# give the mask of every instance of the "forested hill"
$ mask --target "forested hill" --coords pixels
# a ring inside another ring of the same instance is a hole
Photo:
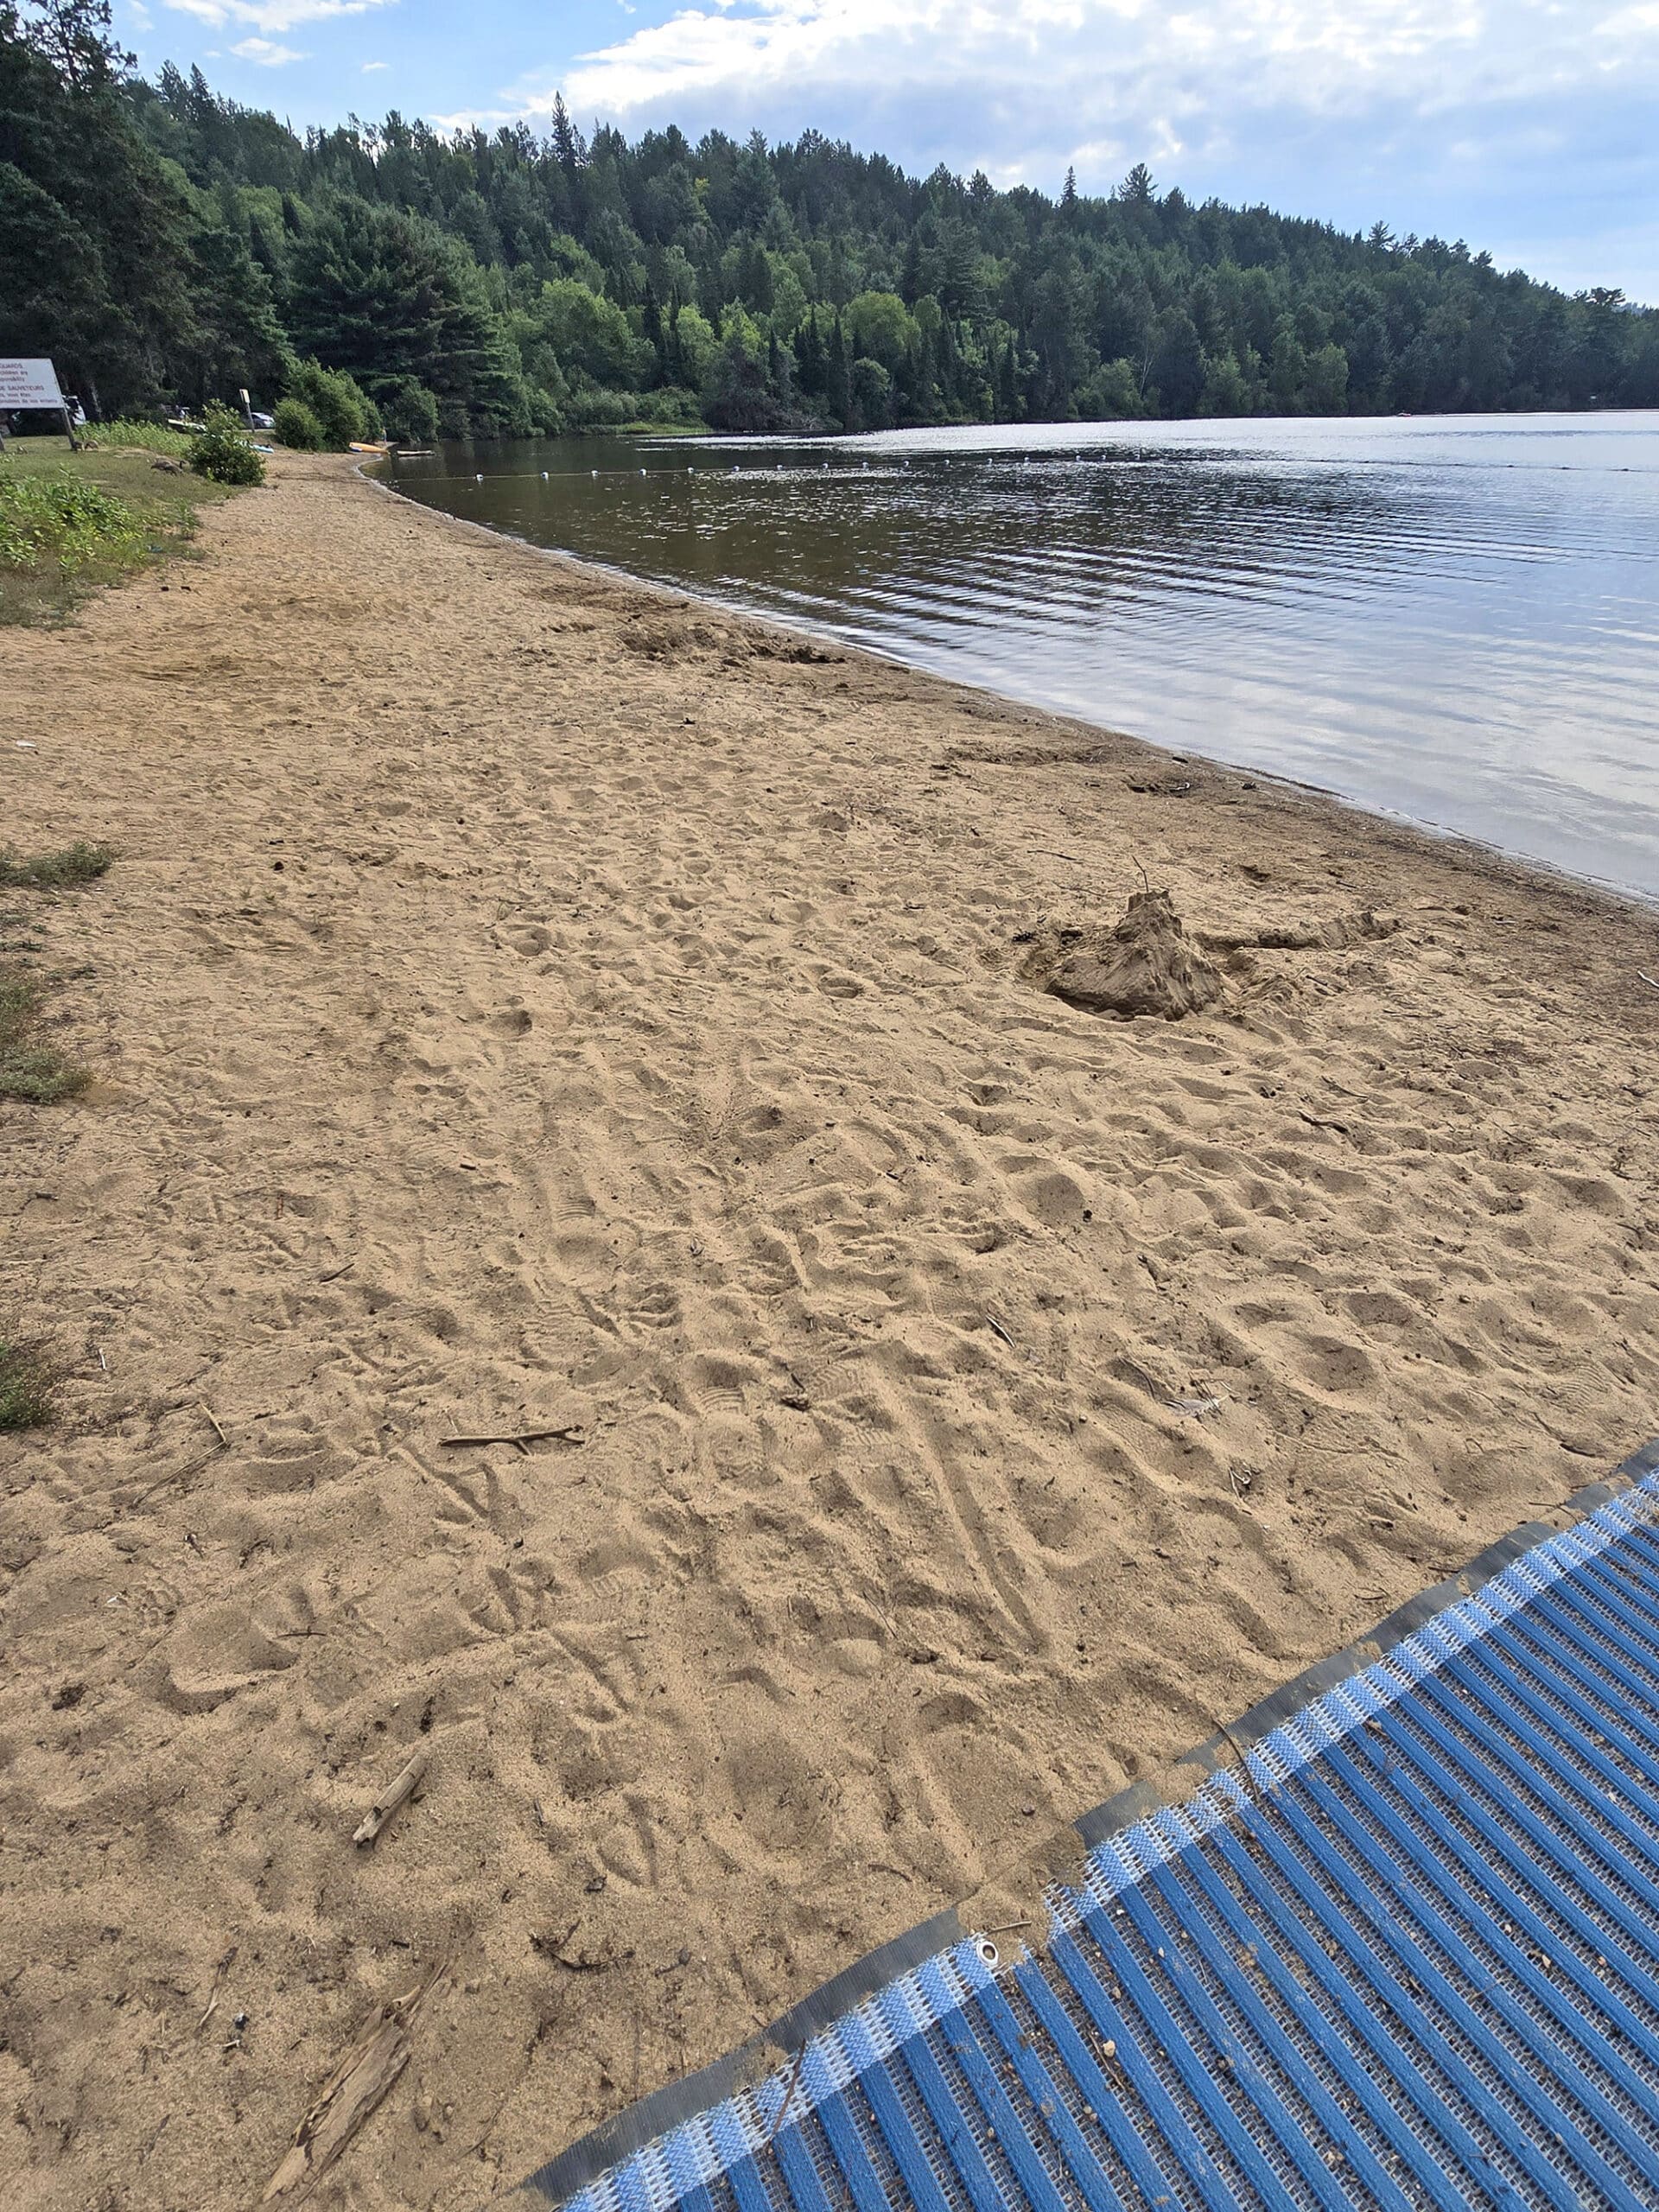
[[[791,145],[656,131],[632,143],[608,128],[584,138],[558,105],[545,139],[523,127],[452,135],[398,118],[303,136],[168,67],[155,85],[131,79],[99,0],[0,4],[0,353],[49,354],[95,412],[203,402],[245,385],[269,404],[308,358],[351,373],[400,435],[508,433],[648,419],[755,429],[968,421],[1659,405],[1659,316],[1603,289],[1570,298],[1457,243],[1369,233],[1160,192],[1139,166],[1108,199],[993,188],[983,176],[910,178],[888,161],[810,134]]]

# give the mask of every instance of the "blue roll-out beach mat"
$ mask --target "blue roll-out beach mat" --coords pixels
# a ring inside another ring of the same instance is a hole
[[[1566,1529],[1524,1529],[1184,1761],[1191,1794],[1128,1792],[1077,1823],[1087,1856],[1080,1882],[1050,1892],[1047,1940],[1009,1951],[944,1915],[840,1976],[741,2052],[623,2113],[531,2178],[514,2204],[590,2212],[1112,2212],[1118,2207],[1659,2206],[1659,1446],[1576,1501]]]

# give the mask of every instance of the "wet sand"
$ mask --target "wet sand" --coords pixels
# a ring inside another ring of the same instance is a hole
[[[446,1967],[414,2021],[410,2063],[311,2203],[467,2212],[638,2094],[728,2049],[847,1961],[952,1900],[1017,1917],[1069,1818],[1173,1756],[1522,1519],[1547,1512],[1659,1428],[1656,917],[1279,786],[1166,754],[494,541],[385,496],[334,460],[281,459],[273,484],[207,516],[202,560],[99,601],[72,631],[0,634],[4,746],[6,837],[28,850],[86,836],[123,849],[105,880],[60,899],[0,893],[0,909],[64,971],[62,1040],[98,1077],[78,1103],[0,1109],[3,1317],[50,1332],[67,1371],[54,1428],[0,1441],[0,2196],[30,2212],[230,2212],[257,2201],[307,2106],[377,2005]],[[1113,1021],[1045,994],[1040,962],[1066,928],[1114,922],[1143,880],[1166,889],[1224,971],[1222,1001],[1182,1021]],[[427,1778],[370,1852],[352,1830],[416,1749]]]

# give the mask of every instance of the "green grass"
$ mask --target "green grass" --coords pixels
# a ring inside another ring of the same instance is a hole
[[[92,880],[105,874],[118,855],[115,847],[79,841],[56,851],[24,857],[0,846],[0,888],[52,889]]]
[[[0,1097],[35,1104],[52,1104],[82,1091],[91,1080],[90,1071],[71,1060],[54,1045],[41,1040],[38,1033],[48,988],[45,979],[17,961],[0,962]]]
[[[194,433],[175,430],[168,426],[135,418],[121,418],[87,428],[86,438],[100,450],[137,449],[183,461],[189,450]]]
[[[147,450],[99,448],[72,455],[60,439],[13,440],[0,458],[0,626],[67,620],[91,590],[116,582],[187,549],[202,505],[230,495],[226,488],[189,474],[157,472],[155,455]]]
[[[0,1432],[16,1432],[42,1425],[52,1419],[52,1390],[55,1378],[38,1345],[0,1339]]]

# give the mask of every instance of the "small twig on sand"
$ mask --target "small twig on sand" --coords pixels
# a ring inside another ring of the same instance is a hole
[[[982,1931],[986,1936],[989,1937],[1029,1927],[1032,1923],[1029,1917],[1014,1920]]]
[[[520,1432],[443,1437],[437,1440],[441,1447],[450,1448],[504,1445],[523,1446],[540,1440],[556,1440],[576,1446],[588,1441],[588,1433],[580,1424],[563,1427],[535,1429]]]
[[[1643,971],[1636,971],[1637,980],[1656,992],[1659,994],[1659,981]]]
[[[382,1796],[373,1804],[354,1832],[353,1840],[359,1847],[372,1846],[385,1826],[416,1789],[426,1770],[427,1761],[424,1752],[418,1752],[412,1757]]]
[[[226,1972],[237,1955],[238,1947],[233,1945],[220,1959],[215,1971],[213,1980],[206,2008],[196,2024],[195,2033],[200,2033],[217,2010],[219,2003],[219,1992]]]
[[[1015,1341],[1011,1334],[995,1315],[987,1313],[987,1325],[1010,1348],[1015,1348]]]
[[[228,1449],[228,1439],[220,1423],[210,1408],[203,1402],[200,1407],[201,1411],[213,1429],[221,1446]]]

